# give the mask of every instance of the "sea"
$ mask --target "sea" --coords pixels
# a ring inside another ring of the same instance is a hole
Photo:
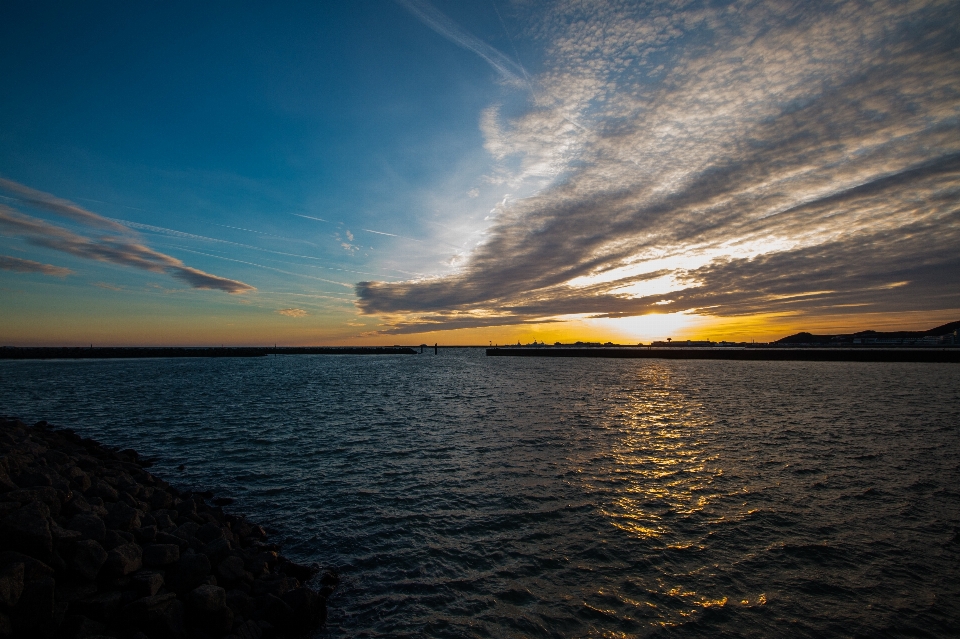
[[[253,358],[32,361],[0,361],[0,413],[72,428],[80,434],[157,459],[152,471],[181,488],[207,489],[236,501],[225,509],[264,524],[289,558],[336,568],[343,582],[329,600],[329,620],[320,637],[960,637],[960,364],[583,359],[486,357],[483,349],[433,349],[425,354],[376,356],[300,355]]]

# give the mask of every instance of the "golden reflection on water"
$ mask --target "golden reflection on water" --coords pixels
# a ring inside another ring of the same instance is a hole
[[[610,449],[588,464],[581,476],[588,492],[601,495],[601,512],[614,528],[668,550],[696,552],[703,550],[703,520],[723,519],[709,511],[712,504],[724,495],[714,484],[723,474],[719,455],[708,448],[706,433],[715,426],[701,404],[685,394],[671,381],[671,370],[655,364],[639,367],[635,377],[606,402],[608,409],[603,426],[618,432]],[[657,625],[674,626],[702,609],[737,604],[745,606],[766,604],[765,596],[744,598],[743,594],[699,593],[687,586],[661,579],[647,585],[651,594],[666,595],[674,603],[663,611]],[[620,600],[635,607],[661,607],[651,602],[631,601],[624,596]],[[678,576],[676,581],[695,581],[694,575]]]
[[[594,472],[585,478],[588,490],[608,495],[602,511],[616,528],[639,537],[662,538],[668,547],[682,549],[698,545],[697,539],[684,539],[682,532],[671,527],[670,520],[689,516],[704,510],[717,495],[711,492],[711,483],[723,473],[718,464],[718,456],[706,449],[702,433],[713,424],[703,413],[702,406],[684,395],[671,381],[669,370],[656,365],[639,368],[634,383],[621,390],[606,420],[606,427],[619,430],[619,437],[601,464],[593,465]]]

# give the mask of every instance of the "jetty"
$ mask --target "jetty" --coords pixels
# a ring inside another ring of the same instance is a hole
[[[538,346],[534,347],[498,347],[486,349],[486,355],[494,357],[554,357],[577,358],[619,358],[677,359],[771,361],[822,361],[960,363],[960,348],[878,348],[874,347],[852,348],[791,348],[767,346],[759,347],[648,347],[644,346],[626,347],[586,347]]]
[[[264,357],[270,355],[380,355],[417,354],[413,348],[403,347],[94,347],[0,347],[0,360],[71,359],[116,359],[149,358],[219,357]]]

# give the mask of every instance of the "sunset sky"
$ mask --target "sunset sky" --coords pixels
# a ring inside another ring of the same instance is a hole
[[[0,345],[471,344],[597,340],[633,343],[667,338],[769,340],[802,330],[825,333],[865,329],[925,329],[960,318],[960,4],[956,0],[849,2],[663,2],[360,0],[349,2],[256,3],[178,2],[7,2],[0,29]]]

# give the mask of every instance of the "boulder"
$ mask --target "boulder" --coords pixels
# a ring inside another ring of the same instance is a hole
[[[227,606],[231,608],[237,616],[241,616],[247,618],[251,616],[254,611],[254,600],[250,595],[240,590],[234,589],[226,592],[226,600]]]
[[[131,585],[138,594],[142,597],[151,597],[157,594],[164,583],[164,578],[160,573],[148,571],[142,571],[135,574],[131,581]]]
[[[244,582],[249,583],[253,581],[253,576],[246,569],[242,557],[232,556],[224,558],[219,564],[217,570],[218,576],[223,580],[225,584],[234,584],[240,582]]]
[[[222,587],[207,585],[202,585],[189,592],[186,597],[188,607],[191,611],[206,612],[215,612],[220,610],[226,606],[226,592]]]
[[[192,521],[186,521],[174,531],[173,535],[185,540],[189,540],[196,537],[196,532],[201,528],[198,524]]]
[[[213,522],[208,522],[199,528],[194,535],[198,539],[205,544],[217,539],[221,539],[224,535],[221,526]]]
[[[0,522],[0,534],[5,542],[4,546],[20,551],[44,561],[49,560],[53,550],[53,539],[49,522],[50,510],[46,505],[38,501],[33,501],[9,515]]]
[[[204,545],[200,550],[201,553],[207,555],[210,559],[212,564],[216,565],[228,556],[231,550],[231,545],[227,540],[221,537],[214,540]]]
[[[95,514],[89,511],[81,512],[72,517],[67,524],[66,528],[80,532],[83,538],[93,540],[99,542],[104,540],[106,532],[106,526],[103,520]]]
[[[0,570],[0,604],[8,607],[12,607],[16,605],[23,591],[25,566],[23,562],[16,562],[5,565]]]
[[[106,629],[106,624],[96,621],[82,615],[73,614],[65,617],[59,633],[63,637],[68,637],[85,638],[98,636],[102,636]]]
[[[105,523],[108,529],[123,531],[129,531],[140,526],[139,510],[122,501],[118,501],[107,506],[108,515],[105,519]]]
[[[73,545],[73,554],[67,566],[78,573],[84,578],[91,581],[95,579],[108,558],[108,553],[98,542],[92,539],[89,539],[77,542]]]
[[[103,568],[108,574],[120,576],[127,575],[139,570],[142,566],[142,549],[136,543],[129,543],[117,547],[109,552]]]
[[[268,594],[280,597],[287,592],[300,587],[300,583],[295,578],[287,577],[270,579],[259,579],[255,581],[252,586],[251,592],[254,596]]]
[[[241,624],[238,624],[233,630],[234,635],[239,639],[262,639],[263,635],[263,631],[261,627],[256,621],[248,620]]]
[[[195,622],[204,630],[213,634],[221,634],[230,630],[233,624],[234,615],[232,610],[226,604],[226,593],[223,588],[209,585],[203,585],[191,591],[186,597],[187,607],[189,618]]]
[[[98,497],[105,502],[115,502],[118,498],[118,494],[117,490],[102,479],[94,476],[91,480],[91,487],[84,493],[88,498],[93,497]]]
[[[155,541],[158,530],[155,525],[144,525],[141,526],[143,527],[135,528],[132,531],[136,539],[140,543],[150,543]],[[144,517],[141,517],[141,523],[143,524]]]
[[[135,542],[135,538],[132,533],[124,531],[110,530],[108,529],[105,534],[102,544],[108,551],[113,549],[119,546]]]
[[[191,591],[203,583],[211,573],[211,565],[207,556],[189,550],[187,553],[183,554],[168,574],[170,585],[179,593],[185,593]]]
[[[287,625],[291,619],[293,612],[289,605],[279,598],[271,594],[265,594],[255,598],[254,603],[258,616],[273,625],[281,628]]]
[[[27,555],[13,551],[4,551],[0,553],[0,566],[5,566],[16,563],[20,563],[24,564],[24,583],[27,583],[40,580],[54,576],[54,569],[45,563]]]
[[[17,634],[25,637],[38,635],[40,627],[47,621],[54,616],[55,608],[55,581],[51,576],[26,583],[17,606],[12,611],[11,617],[14,629]]]
[[[148,567],[160,568],[177,562],[180,558],[180,549],[178,545],[172,544],[145,544],[143,548],[142,560],[144,565]]]
[[[109,590],[90,597],[72,602],[69,609],[70,614],[75,614],[84,616],[94,620],[106,623],[113,619],[120,606],[122,598],[122,593],[117,590]]]
[[[163,544],[170,544],[177,545],[181,551],[186,550],[189,546],[188,541],[180,537],[164,532],[158,532],[154,539],[154,543]]]

